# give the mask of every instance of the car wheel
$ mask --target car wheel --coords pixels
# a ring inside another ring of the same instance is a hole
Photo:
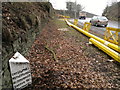
[[[107,27],[107,25],[104,25],[104,27]]]
[[[97,27],[98,25],[96,22],[95,26]]]
[[[94,25],[90,20],[91,25],[93,26]]]

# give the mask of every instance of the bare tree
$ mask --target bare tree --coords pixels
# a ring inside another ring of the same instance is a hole
[[[78,12],[83,10],[84,8],[81,4],[77,4],[74,2],[66,2],[66,8],[70,11],[75,11],[76,10]]]

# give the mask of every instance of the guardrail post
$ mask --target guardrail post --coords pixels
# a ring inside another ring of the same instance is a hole
[[[118,32],[120,32],[120,29],[110,27],[106,27],[106,30],[104,34],[104,38],[105,40],[118,45]],[[112,32],[111,33],[111,31],[112,31]]]
[[[87,31],[88,33],[91,27],[91,23],[87,22],[85,22],[84,25],[83,30]]]
[[[77,25],[78,23],[78,19],[74,19],[74,25]]]

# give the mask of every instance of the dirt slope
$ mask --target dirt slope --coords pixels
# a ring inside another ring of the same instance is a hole
[[[36,2],[38,3],[32,2],[3,2],[2,5],[2,62],[2,75],[3,75],[2,79],[3,88],[8,88],[10,89],[12,87],[11,80],[9,64],[9,60],[17,51],[21,53],[22,55],[26,56],[28,53],[29,49],[33,43],[36,37],[40,32],[42,29],[49,21],[51,19],[54,17],[54,10],[52,6],[49,2]]]

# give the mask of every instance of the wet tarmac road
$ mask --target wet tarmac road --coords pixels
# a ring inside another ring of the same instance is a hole
[[[99,26],[95,27],[97,26],[91,26],[91,30],[95,32],[97,32],[102,35],[104,35],[104,33],[106,30],[106,28],[101,26],[97,27]],[[111,21],[109,20],[107,27],[120,28],[120,22],[115,21]],[[89,22],[91,18],[86,18],[85,20],[79,19],[78,20],[78,24],[82,26],[83,26],[85,22]],[[74,19],[69,19],[70,22],[74,22]],[[113,30],[113,32],[114,32],[114,31]],[[119,34],[120,34],[120,33],[119,32]]]

